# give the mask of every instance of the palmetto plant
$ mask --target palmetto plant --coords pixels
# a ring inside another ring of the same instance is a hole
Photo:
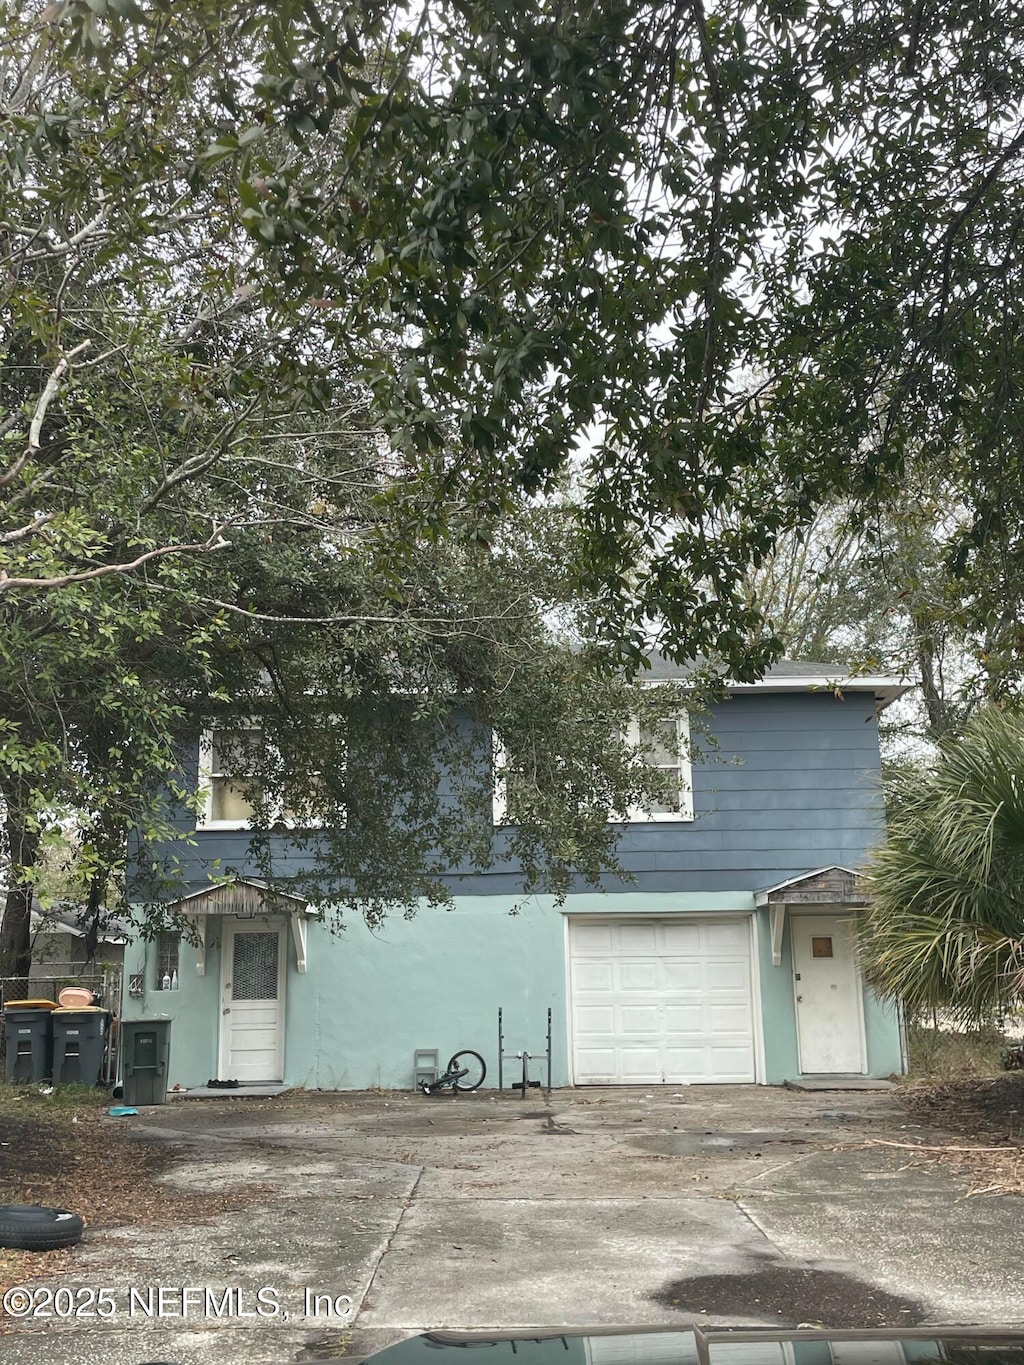
[[[966,1023],[1009,1009],[1024,998],[1024,713],[990,708],[974,717],[961,737],[945,741],[931,767],[906,772],[896,779],[890,792],[888,841],[872,855],[866,871],[870,902],[861,922],[858,946],[865,977],[878,993],[891,999],[902,998],[912,1012],[941,1006]]]

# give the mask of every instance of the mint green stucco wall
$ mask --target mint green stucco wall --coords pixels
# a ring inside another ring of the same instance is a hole
[[[126,946],[125,954],[123,1018],[130,1020],[167,1016],[172,1018],[167,1088],[196,1086],[217,1075],[217,1030],[220,1006],[219,993],[219,956],[215,969],[208,963],[206,977],[196,975],[196,953],[189,944],[183,942],[180,954],[178,990],[160,991],[155,989],[155,945],[137,941]],[[142,997],[133,997],[128,991],[131,977],[143,975],[145,992]]]
[[[485,1055],[489,1085],[497,1084],[497,1007],[504,1006],[506,1052],[544,1052],[547,1007],[553,1008],[553,1083],[563,1086],[569,1079],[567,1028],[566,915],[703,913],[754,914],[752,893],[634,893],[574,895],[559,910],[549,898],[534,898],[513,915],[516,898],[493,896],[460,897],[451,912],[424,907],[413,920],[394,919],[372,932],[358,919],[333,936],[321,922],[309,922],[307,973],[299,975],[291,933],[287,935],[285,1080],[294,1086],[323,1089],[408,1088],[411,1084],[414,1049],[437,1047],[442,1064],[458,1049],[471,1046]],[[147,990],[141,999],[126,997],[125,1018],[173,1016],[169,1085],[196,1086],[217,1075],[217,1035],[220,1019],[220,920],[209,918],[205,977],[196,975],[194,947],[182,944],[178,991],[154,991],[153,948],[136,943],[127,950],[125,979],[144,971]],[[756,912],[757,959],[763,1057],[758,1063],[760,1079],[774,1084],[799,1074],[788,923],[780,967],[772,966],[768,911]],[[899,1031],[894,1014],[866,992],[864,1005],[869,1074],[883,1076],[900,1069]],[[541,1063],[534,1063],[533,1075],[542,1076]],[[509,1062],[506,1083],[516,1068]]]
[[[349,921],[344,931],[333,935],[318,921],[308,924],[308,972],[299,975],[290,932],[287,945],[285,1080],[295,1086],[327,1089],[406,1088],[412,1085],[413,1052],[417,1047],[438,1048],[442,1064],[459,1048],[472,1047],[484,1054],[489,1069],[488,1084],[497,1083],[497,1006],[506,1007],[506,1051],[544,1051],[547,1006],[553,1007],[555,1084],[566,1083],[564,947],[562,916],[536,904],[526,905],[517,916],[508,914],[514,902],[503,897],[462,898],[451,912],[423,907],[414,920],[393,919],[372,933],[361,921]],[[221,962],[218,918],[209,918],[205,977],[195,975],[195,949],[183,942],[178,991],[155,991],[150,964],[144,997],[125,1001],[125,1018],[172,1015],[170,1085],[195,1086],[216,1075]],[[125,976],[142,971],[142,945],[131,946]]]
[[[900,1023],[895,1005],[878,1000],[871,991],[865,990],[865,1023],[869,1074],[874,1077],[885,1078],[904,1073],[905,1061],[901,1044]]]

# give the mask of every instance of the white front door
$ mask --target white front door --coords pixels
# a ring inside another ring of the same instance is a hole
[[[855,960],[852,927],[848,920],[839,915],[818,916],[791,914],[790,919],[801,1074],[861,1074],[866,1068],[860,974]]]
[[[252,920],[239,920],[224,916],[222,944],[222,984],[219,1080],[235,1079],[243,1083],[282,1081],[284,1073],[284,992],[286,953],[285,927],[282,921],[269,917]]]

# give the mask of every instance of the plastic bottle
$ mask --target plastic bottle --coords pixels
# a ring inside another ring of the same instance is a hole
[[[174,969],[171,975],[170,987],[173,991],[178,989],[178,977],[177,970]]]
[[[169,974],[165,972],[162,981],[162,990],[169,990],[171,987],[171,979]]]

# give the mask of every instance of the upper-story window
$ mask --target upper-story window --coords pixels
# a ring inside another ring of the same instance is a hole
[[[258,799],[261,786],[258,776],[261,764],[277,752],[257,726],[249,726],[241,729],[204,731],[201,737],[199,756],[199,790],[203,798],[196,826],[202,829],[249,829],[255,814],[254,799]],[[290,828],[314,829],[323,826],[323,810],[330,807],[330,796],[325,790],[323,773],[313,773],[306,776],[304,790],[292,793],[289,803],[277,799],[267,814],[273,824]],[[344,809],[335,809],[331,818],[336,823],[344,823]],[[335,752],[334,763],[342,763],[342,756]]]
[[[631,808],[624,817],[624,823],[692,821],[694,816],[690,738],[688,715],[683,713],[641,726],[636,720],[630,724],[627,739],[633,747],[641,750],[649,763],[663,773],[668,790],[663,800],[653,803],[650,811],[640,807]],[[493,745],[493,823],[497,825],[515,824],[515,773],[506,750],[496,739]],[[613,816],[615,822],[622,818]]]
[[[493,781],[492,794],[492,818],[495,826],[507,825],[515,823],[514,811],[510,811],[510,788],[514,804],[514,779],[507,752],[502,744],[495,738],[492,744]]]
[[[648,762],[663,774],[668,788],[666,799],[652,803],[651,809],[635,808],[627,812],[626,820],[630,823],[682,821],[693,821],[694,814],[689,721],[685,712],[642,725],[636,721],[631,723],[628,736],[632,745],[641,750]]]
[[[258,728],[225,731],[216,729],[204,731],[200,741],[199,770],[200,791],[204,798],[198,821],[203,828],[247,828],[255,812],[252,798],[254,794],[254,777],[263,753],[263,734]]]

